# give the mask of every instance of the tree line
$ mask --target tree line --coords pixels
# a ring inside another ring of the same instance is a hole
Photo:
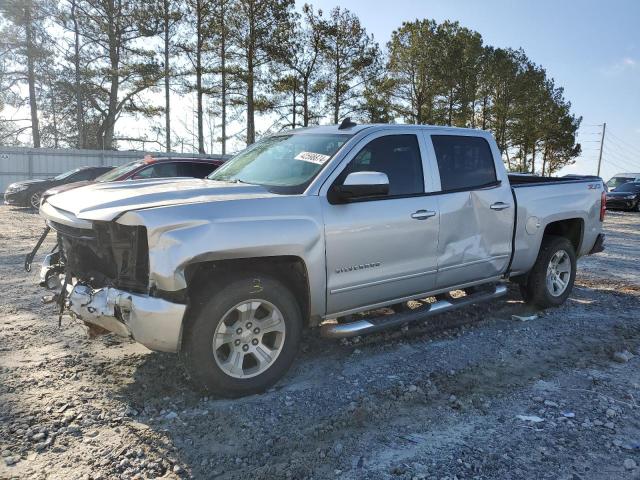
[[[352,12],[339,6],[325,13],[307,4],[297,11],[292,0],[2,0],[0,15],[0,145],[20,144],[29,132],[33,146],[113,149],[123,142],[139,142],[116,127],[127,117],[148,123],[151,137],[141,139],[167,151],[186,147],[202,153],[216,151],[228,153],[239,143],[252,144],[259,136],[283,129],[338,122],[348,116],[363,122],[429,124],[481,128],[493,131],[509,170],[550,174],[574,160],[581,150],[575,135],[582,119],[574,115],[561,87],[520,50],[486,46],[480,34],[451,21],[440,23],[428,19],[405,22],[394,30],[388,43],[382,47]],[[192,126],[176,116],[190,98],[194,98]],[[3,112],[19,112],[18,117]]]

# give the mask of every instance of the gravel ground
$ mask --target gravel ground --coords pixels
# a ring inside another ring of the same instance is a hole
[[[640,249],[640,214],[611,213],[605,223],[609,240],[606,253],[582,261],[575,291],[565,306],[541,313],[536,320],[516,320],[511,315],[529,313],[514,288],[505,300],[466,309],[397,331],[339,342],[320,339],[309,331],[295,366],[275,388],[264,394],[231,401],[206,398],[193,389],[174,355],[153,353],[136,344],[110,335],[89,339],[81,325],[64,316],[61,329],[53,307],[39,303],[43,291],[35,285],[36,273],[25,274],[21,263],[43,227],[37,215],[0,205],[0,474],[0,478],[289,478],[453,479],[520,478],[587,479],[640,478],[640,369],[640,279],[637,268]]]

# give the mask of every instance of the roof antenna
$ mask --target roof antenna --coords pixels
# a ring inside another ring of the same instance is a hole
[[[338,128],[339,130],[346,129],[353,127],[357,125],[355,122],[352,122],[350,117],[346,117],[342,122]]]

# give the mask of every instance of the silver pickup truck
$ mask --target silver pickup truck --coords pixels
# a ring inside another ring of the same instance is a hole
[[[52,196],[41,205],[40,213],[58,236],[58,250],[47,256],[41,270],[42,284],[60,290],[59,303],[92,329],[129,336],[153,350],[181,353],[196,383],[219,395],[238,396],[261,391],[280,379],[294,360],[303,328],[320,326],[321,334],[333,338],[360,335],[424,319],[430,315],[505,295],[507,280],[518,282],[525,300],[542,308],[561,305],[570,294],[576,273],[576,257],[603,250],[602,224],[605,208],[602,180],[596,177],[559,179],[507,174],[494,139],[485,131],[425,126],[359,125],[346,121],[339,125],[295,130],[268,137],[240,153],[206,179],[143,180],[90,185]]]

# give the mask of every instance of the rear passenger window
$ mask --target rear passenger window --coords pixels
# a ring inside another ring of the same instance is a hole
[[[341,184],[349,173],[361,171],[371,171],[385,173],[389,180],[389,196],[397,196],[424,193],[424,185],[421,156],[416,136],[412,134],[406,135],[392,135],[380,137],[371,141],[360,151],[338,178],[336,183]]]
[[[198,162],[181,162],[179,166],[179,176],[184,177],[188,177],[203,178],[205,177],[215,170],[216,166],[212,163]]]
[[[471,189],[488,185],[496,182],[497,180],[493,156],[488,143],[484,138],[471,136],[435,135],[431,135],[438,165],[442,191]]]

